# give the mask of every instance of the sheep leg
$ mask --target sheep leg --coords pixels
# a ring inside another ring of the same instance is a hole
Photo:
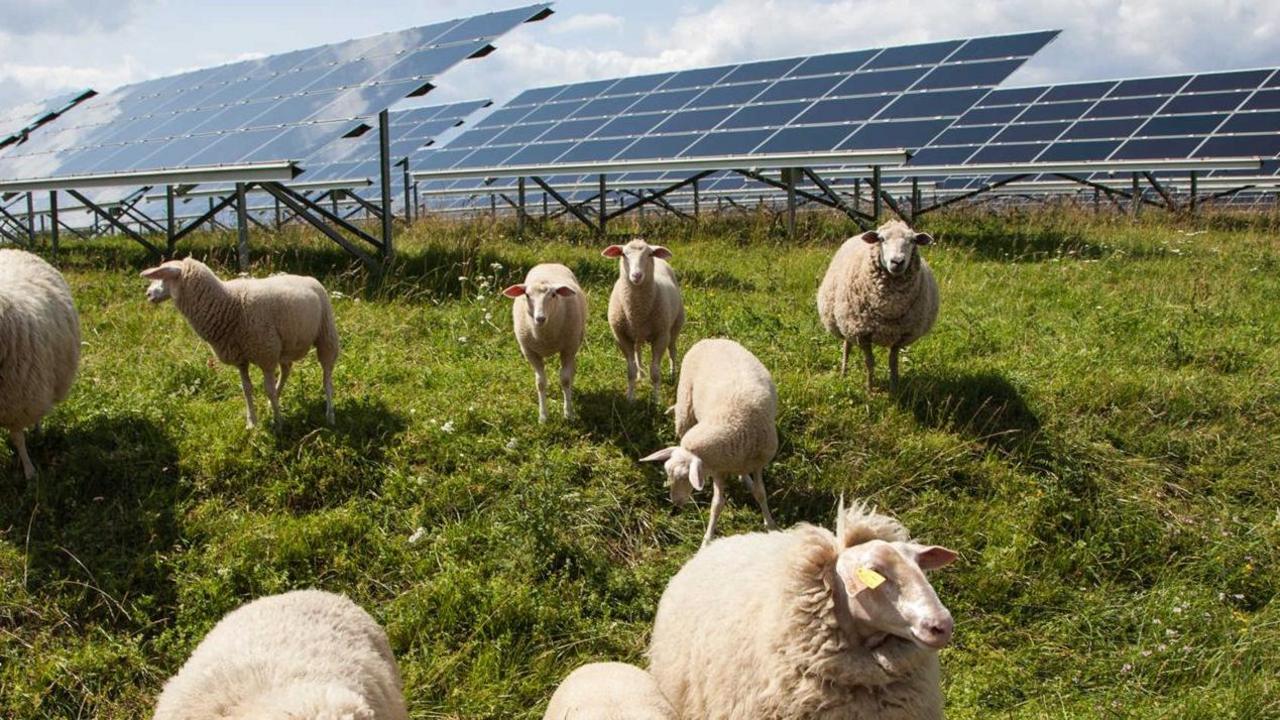
[[[323,372],[323,381],[326,403],[326,422],[330,425],[335,424],[335,417],[333,399],[333,383],[332,379],[333,369],[333,358],[327,362],[322,364]]]
[[[631,341],[618,338],[618,343],[627,363],[627,374],[628,378],[627,397],[627,401],[634,401],[635,386],[638,374],[637,345]]]
[[[859,343],[863,353],[866,368],[867,378],[867,386],[869,392],[874,389],[873,381],[874,377],[874,365],[875,363],[870,338],[859,338]]]
[[[842,377],[846,375],[847,371],[847,366],[851,343],[848,339],[843,339],[843,345],[840,369],[840,373]]]
[[[673,336],[670,341],[667,349],[669,356],[669,372],[674,378],[676,371],[677,341],[677,337]]]
[[[277,392],[278,396],[282,396],[286,382],[290,374],[292,363],[281,363],[279,380],[277,384]]]
[[[899,354],[900,346],[895,345],[890,347],[889,356],[889,389],[891,393],[896,393],[898,385],[899,373]]]
[[[23,430],[10,430],[10,436],[23,469],[24,478],[31,481],[35,476],[35,469],[29,457],[25,440],[25,434]]]
[[[563,415],[566,420],[570,420],[574,418],[573,401],[573,382],[576,370],[576,355],[568,353],[561,353],[560,380],[563,399]]]
[[[713,495],[708,525],[702,543],[703,548],[710,543],[714,536],[719,517],[727,499],[725,494],[722,489],[722,481],[719,475],[712,475],[713,491]]]
[[[239,366],[241,378],[243,394],[244,394],[247,408],[246,415],[246,428],[252,429],[257,425],[257,419],[253,399],[252,382],[249,373],[248,364]]]
[[[270,402],[272,410],[274,427],[279,428],[282,424],[282,418],[279,405],[277,380],[276,373],[276,367],[273,366],[269,367],[263,367],[263,382],[264,390]]]
[[[535,382],[538,398],[539,423],[546,423],[548,418],[546,408],[547,381],[545,374],[545,367],[543,358],[532,353],[527,358],[529,363],[534,370]]]
[[[750,489],[762,512],[766,527],[770,530],[778,530],[777,526],[772,516],[768,505],[766,492],[763,480],[763,469],[756,471],[754,481],[750,483]]]
[[[660,391],[661,375],[661,364],[662,358],[666,351],[669,339],[661,337],[655,339],[651,347],[650,368],[650,377],[652,388],[653,403],[657,404],[661,403]]]

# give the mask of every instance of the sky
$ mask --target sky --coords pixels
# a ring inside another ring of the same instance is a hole
[[[652,0],[620,2],[561,1],[550,19],[523,26],[497,42],[498,51],[483,59],[467,61],[439,78],[439,88],[423,99],[432,103],[486,97],[501,102],[524,89],[551,84],[743,61],[1058,27],[1065,32],[1007,81],[1016,85],[1280,65],[1280,3],[1273,0],[916,0]],[[181,0],[0,0],[0,109],[84,87],[103,89],[176,72],[521,5],[521,0],[437,0],[416,3],[380,0],[185,1]]]

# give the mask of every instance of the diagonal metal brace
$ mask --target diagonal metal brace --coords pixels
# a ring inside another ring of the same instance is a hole
[[[297,199],[283,186],[274,182],[267,182],[259,185],[266,191],[291,210],[299,218],[303,219],[328,237],[350,254],[358,259],[372,272],[376,274],[380,273],[382,268],[378,261],[324,222],[310,213],[306,205]]]
[[[69,190],[65,191],[86,207],[123,233],[143,246],[157,257],[163,257],[164,253],[156,246],[149,242],[139,234],[121,222],[117,218],[76,190]]]
[[[610,220],[647,204],[655,204],[663,201],[664,196],[674,191],[698,181],[712,174],[713,170],[707,170],[695,174],[679,182],[654,192],[631,204],[624,206],[605,215],[605,220]]]
[[[592,230],[599,230],[599,228],[594,220],[590,219],[583,211],[571,203],[539,176],[530,176],[531,179],[567,211]]]

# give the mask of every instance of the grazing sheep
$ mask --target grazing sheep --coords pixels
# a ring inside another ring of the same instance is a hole
[[[952,563],[956,553],[941,547],[915,544],[900,523],[858,504],[839,513],[836,533],[802,524],[786,532],[756,533],[721,539],[700,550],[669,583],[659,603],[649,653],[651,674],[682,718],[931,720],[943,717],[937,651],[950,641],[954,622],[922,572]]]
[[[763,470],[776,454],[778,443],[776,427],[777,391],[769,372],[752,353],[736,342],[725,339],[704,339],[692,346],[685,356],[680,373],[675,410],[676,431],[681,443],[646,456],[641,461],[663,461],[670,485],[671,500],[681,507],[694,490],[701,490],[707,475],[713,480],[713,496],[709,522],[703,540],[704,546],[711,541],[726,498],[724,483],[727,475],[740,475],[747,484],[760,507],[767,527],[776,529],[767,501]]]
[[[26,447],[25,429],[39,422],[52,406],[65,398],[77,371],[80,351],[79,320],[68,285],[59,271],[36,255],[16,249],[2,249],[0,253],[0,426],[8,430],[26,479],[34,479],[35,471]]]
[[[610,662],[584,665],[570,673],[554,692],[542,720],[676,720],[677,716],[668,701],[661,693],[651,675],[642,669],[623,663]]]
[[[384,631],[370,615],[346,597],[317,590],[302,590],[257,599],[229,613],[207,634],[178,673],[168,680],[157,702],[154,720],[291,720],[297,718],[343,720],[406,720],[408,716],[399,671]]]
[[[250,363],[260,368],[264,376],[264,389],[270,401],[276,425],[281,419],[278,399],[288,378],[293,363],[304,358],[314,345],[323,370],[327,423],[334,424],[332,373],[339,351],[339,339],[330,300],[324,287],[315,278],[292,275],[278,275],[262,279],[238,279],[222,282],[203,262],[188,257],[143,271],[141,276],[152,281],[147,290],[147,298],[154,304],[171,298],[194,330],[210,345],[221,362],[238,367],[247,406],[247,428],[257,424],[249,372]],[[277,367],[281,370],[277,384]]]
[[[674,271],[666,261],[673,255],[667,248],[649,244],[638,237],[623,245],[611,245],[601,252],[604,257],[619,258],[619,275],[610,294],[608,319],[619,348],[626,358],[628,370],[628,400],[633,400],[643,344],[651,343],[650,376],[654,402],[660,402],[660,366],[663,353],[669,353],[670,369],[674,371],[677,352],[677,339],[686,318],[679,285]]]
[[[851,342],[856,340],[862,350],[866,365],[868,388],[872,387],[874,368],[873,343],[889,348],[890,392],[897,390],[899,350],[927,334],[937,317],[939,305],[938,287],[931,271],[916,247],[932,243],[931,235],[914,232],[904,221],[890,221],[878,229],[847,240],[837,252],[828,268],[817,295],[818,313],[827,330],[843,340],[841,375],[846,373]]]
[[[571,270],[561,264],[540,264],[530,269],[523,284],[512,285],[504,290],[504,295],[512,299],[524,298],[525,302],[513,302],[513,328],[522,354],[534,370],[538,398],[539,422],[547,422],[546,402],[547,384],[544,367],[544,358],[558,353],[561,359],[560,380],[563,397],[563,414],[566,419],[573,418],[572,387],[576,369],[576,355],[583,342],[587,312],[586,297]]]

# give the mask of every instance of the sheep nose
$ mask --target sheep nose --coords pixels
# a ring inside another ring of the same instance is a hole
[[[534,317],[536,324],[544,324],[547,319],[545,315],[539,315]]]
[[[934,641],[939,645],[947,643],[950,639],[954,630],[954,621],[952,617],[947,616],[926,625],[926,630]]]
[[[633,283],[638,283],[642,281],[644,277],[643,273],[631,273],[630,278]]]

